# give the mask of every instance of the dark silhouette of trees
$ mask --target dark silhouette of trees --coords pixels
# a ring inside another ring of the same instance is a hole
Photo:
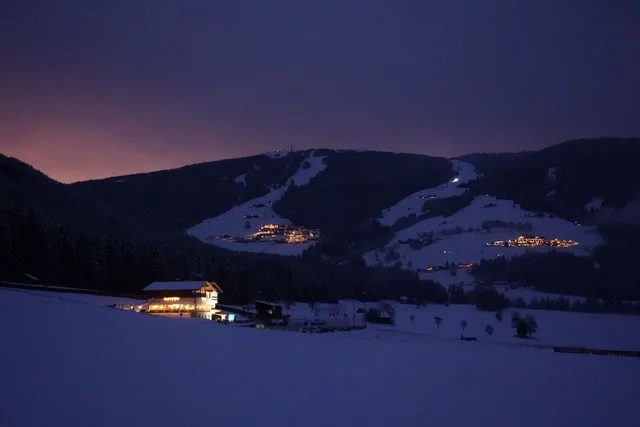
[[[252,299],[269,299],[299,301],[334,301],[340,298],[354,298],[371,301],[406,297],[416,300],[443,302],[447,297],[446,289],[433,282],[419,280],[416,274],[396,269],[371,268],[360,265],[338,266],[329,262],[309,261],[266,255],[236,253],[219,250],[187,238],[171,240],[171,244],[130,238],[114,234],[92,234],[79,231],[65,224],[45,219],[32,208],[23,211],[11,208],[0,210],[0,280],[22,281],[25,273],[38,277],[42,283],[123,293],[136,293],[153,280],[216,280],[224,290],[222,301],[228,303],[243,303]]]
[[[408,154],[398,154],[375,152],[342,152],[338,153],[322,150],[316,150],[316,155],[326,155],[326,169],[304,186],[290,188],[282,198],[273,205],[275,211],[300,225],[321,229],[324,235],[344,242],[349,241],[353,243],[377,237],[387,232],[387,228],[381,226],[376,219],[382,210],[388,208],[409,195],[422,189],[441,184],[454,177],[450,162],[444,159]]]
[[[514,329],[516,329],[516,335],[521,338],[530,338],[536,333],[538,329],[538,325],[535,316],[529,315],[522,317],[519,312],[514,312],[512,315],[512,320],[511,324]]]
[[[489,311],[500,311],[508,307],[509,303],[508,299],[491,287],[490,286],[476,285],[473,294],[474,292],[475,305],[478,310]]]

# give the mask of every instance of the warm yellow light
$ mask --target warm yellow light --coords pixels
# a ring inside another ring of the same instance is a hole
[[[487,244],[490,246],[500,246],[504,245],[511,246],[523,246],[527,247],[540,246],[563,247],[568,247],[578,245],[578,242],[570,240],[564,240],[556,238],[551,239],[547,239],[538,236],[532,237],[520,236],[514,240],[501,241],[497,241]]]
[[[164,301],[170,302],[175,301],[179,301],[180,299],[180,297],[163,297]]]

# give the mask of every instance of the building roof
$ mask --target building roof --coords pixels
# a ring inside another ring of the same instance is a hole
[[[174,281],[172,282],[153,282],[144,288],[143,291],[181,291],[196,290],[208,284],[212,286],[217,292],[222,293],[221,289],[215,282],[199,281]]]
[[[268,302],[268,301],[259,300],[255,300],[254,303],[265,305],[272,307],[281,307],[281,305],[277,303]]]

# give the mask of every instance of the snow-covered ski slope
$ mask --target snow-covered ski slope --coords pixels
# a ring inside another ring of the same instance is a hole
[[[326,168],[323,156],[315,156],[315,152],[311,152],[307,158],[287,181],[285,185],[279,188],[275,188],[265,195],[248,201],[231,209],[216,217],[207,219],[195,226],[187,230],[188,234],[206,243],[232,250],[259,253],[266,253],[282,255],[299,255],[314,242],[309,242],[290,244],[284,244],[272,242],[255,242],[245,243],[214,238],[218,236],[225,235],[241,237],[247,237],[258,231],[260,227],[267,224],[286,225],[292,225],[291,221],[276,214],[272,208],[272,204],[280,199],[291,186],[303,186]],[[307,168],[302,167],[306,160],[311,166]],[[245,218],[246,215],[258,216],[250,219]],[[244,180],[244,176],[242,175],[235,180]],[[244,228],[248,220],[250,227]]]
[[[416,325],[412,325],[406,312],[398,312],[400,327],[367,330],[350,334],[305,334],[241,328],[198,319],[170,319],[0,290],[0,335],[3,339],[0,354],[0,420],[3,426],[66,426],[71,427],[156,426],[223,426],[246,427],[267,424],[282,427],[316,426],[421,427],[427,425],[458,427],[504,425],[523,427],[558,426],[605,427],[636,427],[640,424],[640,414],[635,408],[640,372],[638,359],[621,357],[557,354],[545,349],[484,342],[483,327],[467,314],[446,311],[436,314],[425,308],[415,315]],[[459,318],[469,321],[468,332],[478,336],[478,342],[459,341]],[[443,317],[441,337],[435,336],[434,314]],[[539,315],[540,333],[554,326],[562,331],[566,324],[547,325]],[[638,329],[625,322],[611,328],[618,331]],[[500,339],[499,332],[504,326],[496,326],[496,340]]]
[[[603,242],[594,227],[584,226],[550,215],[539,216],[525,210],[510,200],[503,200],[488,196],[478,196],[468,205],[449,217],[439,216],[425,219],[395,233],[394,237],[386,246],[364,254],[364,260],[369,265],[393,266],[398,265],[405,269],[418,270],[452,263],[459,264],[477,263],[482,259],[491,259],[496,257],[521,255],[531,250],[550,250],[550,247],[516,247],[486,246],[490,242],[511,240],[523,235],[532,235],[552,239],[574,240],[578,245],[557,250],[570,251],[579,255],[588,255],[594,247]],[[426,189],[416,193],[384,211],[381,223],[388,225],[394,224],[398,219],[411,213],[420,214],[425,199],[420,196],[440,198],[463,194],[465,190],[459,185],[477,178],[472,164],[454,160],[454,167],[460,171],[459,179],[435,188]],[[421,273],[421,277],[439,281],[444,284],[472,282],[472,278],[465,270],[458,270],[457,276],[451,276],[449,272]],[[506,223],[529,223],[532,229],[524,231],[514,228],[494,227],[490,229],[482,229],[484,221],[502,221]],[[428,232],[435,241],[415,250],[406,242],[410,239],[419,239]]]
[[[401,218],[414,214],[417,216],[421,214],[423,205],[425,200],[446,198],[463,194],[466,191],[461,186],[477,178],[475,167],[470,163],[457,160],[453,160],[452,165],[457,174],[450,182],[432,188],[428,188],[412,194],[402,200],[395,205],[383,211],[380,220],[381,225],[389,226],[393,225]]]
[[[408,268],[409,261],[416,268],[443,265],[447,262],[460,263],[476,263],[483,259],[489,259],[501,256],[511,256],[524,254],[528,250],[542,250],[546,248],[485,246],[490,242],[513,239],[524,234],[540,235],[549,238],[558,238],[577,241],[579,245],[561,249],[580,254],[588,254],[594,247],[603,241],[597,233],[595,227],[581,226],[557,217],[547,217],[539,218],[515,205],[509,200],[502,200],[487,196],[478,196],[469,205],[449,217],[440,216],[426,219],[395,233],[395,236],[385,248],[365,254],[365,260],[370,264],[376,264],[376,257],[383,262],[385,251],[392,249],[401,255],[399,260],[403,267]],[[496,221],[530,223],[533,231],[514,231],[498,227],[487,230],[478,231],[484,221]],[[399,243],[431,231],[437,240],[433,243],[416,250],[411,249],[409,245]],[[460,232],[450,231],[460,227]],[[397,261],[390,261],[385,263],[391,265]]]

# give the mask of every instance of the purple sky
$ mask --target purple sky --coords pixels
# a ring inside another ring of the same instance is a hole
[[[576,137],[640,136],[640,3],[632,0],[549,0],[527,1],[499,0],[241,0],[65,0],[14,0],[0,7],[0,152],[25,160],[63,182],[170,167],[287,147],[363,148],[450,156],[476,151],[511,151],[539,148]]]

